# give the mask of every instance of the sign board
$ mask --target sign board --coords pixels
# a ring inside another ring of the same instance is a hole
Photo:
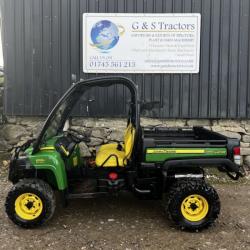
[[[121,13],[117,14],[105,13],[84,13],[83,18],[83,71],[87,73],[199,73],[200,38],[200,14],[133,14]]]

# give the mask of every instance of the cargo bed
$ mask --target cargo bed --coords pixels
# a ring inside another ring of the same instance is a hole
[[[206,129],[201,127],[185,128],[171,128],[157,127],[147,128],[148,127],[142,129],[142,137],[143,145],[144,149],[151,147],[197,147],[226,147],[228,144],[228,138],[220,134]]]
[[[176,128],[154,127],[146,127],[142,129],[142,150],[144,157],[141,161],[148,162],[163,162],[167,160],[178,158],[213,158],[213,157],[217,158],[221,157],[226,158],[233,160],[233,148],[239,145],[239,140],[237,139],[228,138],[225,136],[215,132],[209,130],[202,127],[184,128]]]

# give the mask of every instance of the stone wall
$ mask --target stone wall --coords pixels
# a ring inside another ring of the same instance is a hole
[[[199,120],[166,119],[162,120],[158,119],[141,118],[141,125],[146,126],[159,125],[169,127],[201,126],[203,126],[213,131],[218,132],[227,136],[230,137],[241,139],[241,155],[242,153],[246,165],[250,166],[250,120],[209,120],[205,119]],[[123,135],[126,125],[126,119],[98,119],[90,118],[86,119],[82,118],[73,118],[70,123],[72,127],[86,132],[90,134],[91,140],[87,147],[84,147],[85,153],[88,154],[90,149],[95,146],[101,145],[103,143],[107,143],[113,140],[123,140]],[[14,146],[20,145],[30,138],[36,137],[42,127],[45,118],[33,117],[6,117],[0,126],[1,126],[0,137],[0,152],[11,152]]]

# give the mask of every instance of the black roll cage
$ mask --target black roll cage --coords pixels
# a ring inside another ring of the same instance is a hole
[[[137,141],[138,131],[140,124],[140,109],[138,95],[138,87],[133,81],[129,79],[124,77],[109,76],[107,77],[103,77],[93,78],[81,81],[74,84],[69,89],[61,98],[57,103],[48,116],[38,137],[33,145],[33,149],[32,154],[38,152],[41,145],[46,134],[46,132],[49,127],[55,119],[57,114],[65,103],[67,104],[60,114],[60,120],[58,126],[56,129],[56,134],[60,133],[63,129],[64,125],[70,114],[77,102],[85,92],[91,88],[96,87],[108,87],[114,85],[118,85],[118,84],[126,86],[129,90],[131,95],[130,114],[129,118],[136,130],[135,137],[135,142]]]

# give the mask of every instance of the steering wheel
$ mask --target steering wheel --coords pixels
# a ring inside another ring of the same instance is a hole
[[[87,137],[87,134],[71,128],[70,127],[67,131],[67,132],[70,136],[74,142],[79,143],[83,141],[84,142],[90,142],[90,139],[88,135]]]

